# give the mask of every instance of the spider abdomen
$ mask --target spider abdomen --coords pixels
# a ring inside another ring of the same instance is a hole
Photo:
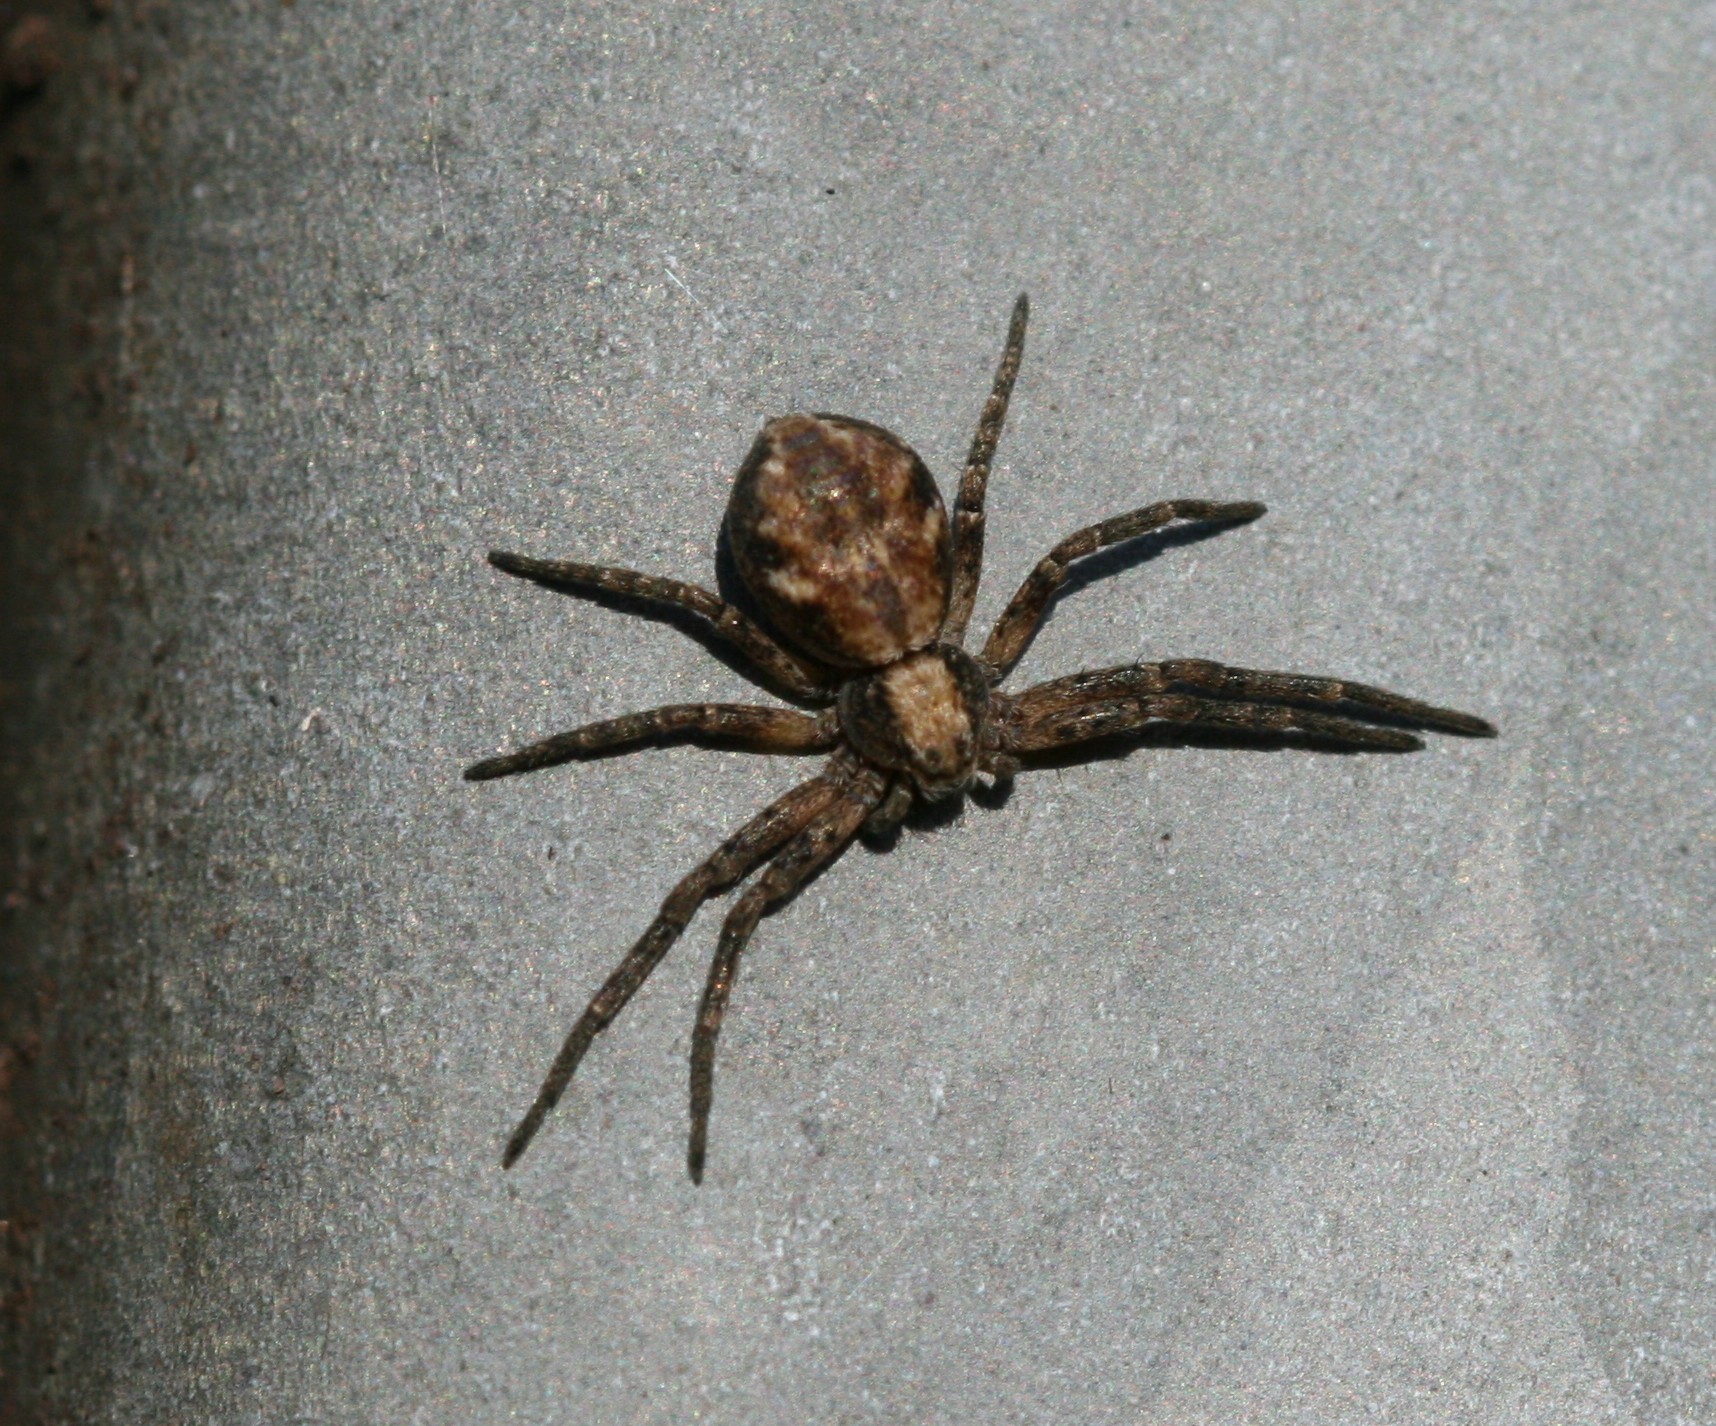
[[[835,668],[881,668],[934,641],[948,609],[952,563],[950,527],[940,493],[923,462],[903,441],[878,425],[830,414],[777,417],[764,427],[735,480],[726,518],[729,543],[740,577],[778,634],[798,648]]]

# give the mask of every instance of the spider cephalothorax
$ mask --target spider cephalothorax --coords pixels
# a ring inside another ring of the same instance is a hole
[[[880,831],[898,822],[914,800],[958,797],[981,772],[1005,780],[1033,755],[1158,724],[1303,736],[1350,747],[1406,751],[1423,745],[1406,727],[1489,737],[1495,730],[1482,719],[1346,680],[1233,668],[1202,660],[1173,660],[1083,672],[1009,695],[998,687],[1033,636],[1074,559],[1180,520],[1240,524],[1264,513],[1260,503],[1175,500],[1153,504],[1077,531],[1057,544],[1022,583],[977,656],[962,647],[981,572],[985,488],[1023,350],[1028,306],[1018,298],[1002,359],[971,446],[951,521],[926,465],[898,436],[867,422],[830,414],[784,416],[766,424],[735,479],[726,519],[727,537],[740,578],[772,633],[708,589],[623,569],[490,553],[495,567],[565,592],[621,594],[691,610],[754,664],[763,682],[822,712],[735,704],[677,704],[582,727],[471,766],[465,776],[478,781],[670,738],[703,737],[758,751],[833,754],[820,772],[762,810],[675,887],[644,934],[603,985],[568,1036],[529,1112],[506,1145],[503,1163],[514,1163],[560,1097],[588,1047],[645,981],[704,901],[764,868],[727,915],[703,996],[692,1043],[690,1175],[702,1181],[717,1037],[742,951],[762,916],[840,854],[861,827]]]

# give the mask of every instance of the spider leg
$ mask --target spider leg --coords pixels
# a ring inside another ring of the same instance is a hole
[[[1375,727],[1346,718],[1298,707],[1204,699],[1181,694],[1144,694],[1121,701],[1111,700],[1051,709],[1035,717],[1021,717],[1006,732],[1006,747],[1013,753],[1037,752],[1137,730],[1152,722],[1166,722],[1197,728],[1273,732],[1297,731],[1338,743],[1381,750],[1412,751],[1423,747],[1422,739],[1404,730]]]
[[[777,853],[768,867],[732,907],[723,924],[716,955],[710,969],[693,1036],[690,1073],[691,1124],[687,1163],[693,1183],[702,1183],[709,1121],[713,1098],[713,1075],[716,1044],[741,954],[763,915],[795,892],[807,880],[836,859],[882,798],[885,784],[875,773],[853,783]]]
[[[913,795],[909,784],[902,779],[889,785],[883,798],[862,824],[865,835],[872,838],[885,838],[897,828],[910,810],[913,800]]]
[[[1357,682],[1311,675],[1235,668],[1204,660],[1183,659],[1089,671],[1041,684],[1011,699],[1017,717],[1027,722],[1043,718],[1054,711],[1185,688],[1197,694],[1300,705],[1350,705],[1351,717],[1384,717],[1439,731],[1469,736],[1495,736],[1495,728],[1485,720]]]
[[[1021,293],[1014,306],[1004,351],[970,447],[956,502],[953,529],[955,565],[949,607],[940,635],[942,641],[962,645],[980,581],[985,527],[984,505],[990,466],[1003,429],[1011,393],[1021,363],[1029,308],[1027,296]]]
[[[747,750],[782,753],[804,753],[829,750],[838,742],[838,724],[829,711],[818,718],[796,710],[731,704],[682,704],[657,708],[583,726],[537,742],[513,752],[475,762],[464,771],[465,780],[481,781],[559,764],[636,745],[674,738],[705,737]]]
[[[1149,532],[1176,520],[1237,523],[1253,520],[1263,514],[1266,508],[1257,502],[1218,502],[1184,499],[1156,503],[1079,530],[1060,541],[1026,578],[998,620],[984,648],[982,659],[1002,677],[1023,651],[1040,626],[1052,596],[1065,581],[1071,562],[1105,547]]]
[[[826,702],[832,696],[824,676],[805,666],[744,613],[707,589],[679,581],[617,567],[538,559],[502,551],[490,551],[488,561],[501,571],[533,581],[558,592],[576,595],[599,591],[680,606],[708,620],[714,631],[754,663],[777,687],[805,701]]]
[[[1321,704],[1345,703],[1362,712],[1380,714],[1422,727],[1469,736],[1493,737],[1497,733],[1493,725],[1479,717],[1440,707],[1362,683],[1305,674],[1252,670],[1230,667],[1205,660],[1172,660],[1161,663],[1162,672],[1171,682],[1204,692],[1249,699],[1277,700],[1286,703]]]
[[[512,1135],[503,1154],[503,1167],[511,1167],[533,1139],[546,1115],[554,1108],[591,1043],[637,992],[705,900],[736,882],[840,798],[847,786],[848,774],[837,764],[776,800],[719,846],[713,854],[675,886],[663,903],[655,919],[602,986],[569,1033],[531,1107]]]

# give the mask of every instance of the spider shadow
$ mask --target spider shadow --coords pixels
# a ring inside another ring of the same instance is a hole
[[[1202,542],[1225,533],[1246,521],[1205,521],[1187,525],[1172,526],[1140,535],[1092,553],[1071,566],[1064,582],[1051,598],[1041,620],[1019,656],[1024,654],[1053,620],[1059,603],[1096,582],[1147,564],[1172,549]]]
[[[1409,753],[1416,749],[1390,749],[1347,743],[1338,739],[1299,732],[1283,733],[1151,724],[1140,730],[1092,740],[1062,749],[1047,749],[1023,755],[1020,777],[1043,771],[1056,771],[1090,763],[1122,761],[1141,749],[1197,749],[1258,752],[1299,751],[1341,755]],[[964,815],[967,800],[984,811],[1001,811],[1014,796],[1016,777],[975,783],[963,795],[934,802],[915,801],[902,821],[882,834],[861,833],[859,839],[867,850],[881,855],[894,849],[906,829],[923,834],[956,823]]]
[[[905,830],[922,833],[949,826],[963,817],[967,799],[988,810],[999,809],[1012,795],[1012,780],[990,784],[976,782],[962,795],[948,797],[935,801],[914,800],[903,819],[883,833],[860,832],[860,840],[867,850],[880,854],[890,851],[896,846]]]
[[[1252,752],[1299,751],[1341,756],[1410,754],[1419,748],[1383,748],[1346,742],[1334,737],[1298,732],[1281,732],[1189,727],[1165,723],[1148,725],[1136,731],[1099,738],[1060,749],[1045,749],[1023,755],[1022,775],[1042,770],[1060,770],[1088,763],[1121,761],[1140,749],[1195,749]]]

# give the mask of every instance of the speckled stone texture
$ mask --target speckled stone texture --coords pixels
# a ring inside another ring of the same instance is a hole
[[[1716,1420],[1716,516],[1716,9],[1705,3],[1549,4],[352,4],[334,0],[53,6],[64,66],[0,111],[9,264],[4,704],[3,1419],[11,1422],[466,1423],[1706,1423]],[[808,765],[684,747],[470,786],[464,763],[579,722],[672,701],[764,697],[680,630],[508,580],[482,562],[491,546],[710,580],[729,480],[768,416],[845,411],[901,433],[951,492],[1018,291],[1032,295],[1031,340],[991,485],[981,635],[1032,562],[1077,525],[1167,496],[1268,502],[1255,525],[1090,562],[1007,686],[1127,659],[1185,656],[1354,677],[1495,719],[1498,742],[1438,738],[1410,757],[1163,744],[1022,778],[1010,800],[848,855],[758,933],[722,1037],[707,1183],[685,1178],[687,1043],[719,912],[706,913],[592,1055],[528,1156],[505,1174],[498,1155],[571,1020],[676,879]]]

